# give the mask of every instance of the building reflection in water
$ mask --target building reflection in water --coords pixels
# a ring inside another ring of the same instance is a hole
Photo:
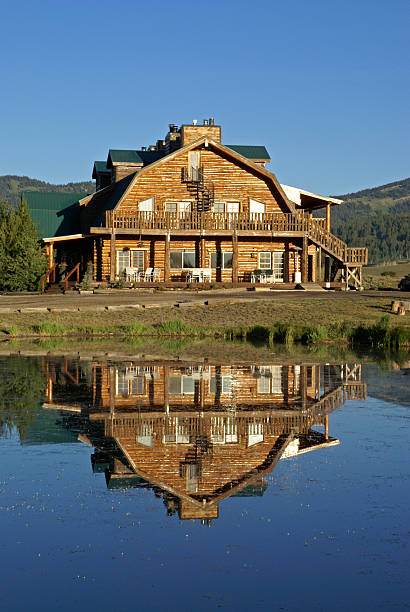
[[[272,471],[279,459],[338,444],[339,440],[329,435],[329,413],[343,405],[346,400],[366,399],[366,385],[361,380],[361,366],[357,364],[332,364],[210,365],[175,362],[130,362],[115,364],[43,359],[48,381],[44,408],[61,410],[63,426],[77,434],[80,440],[93,446],[92,467],[95,472],[105,472],[108,488],[141,487],[149,488],[162,498],[170,515],[177,512],[180,518],[209,520],[218,517],[220,503],[225,497],[262,495],[267,485],[264,477]]]

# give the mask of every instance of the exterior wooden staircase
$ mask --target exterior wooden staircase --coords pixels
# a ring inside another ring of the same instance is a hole
[[[333,258],[333,262],[330,271],[330,276],[329,281],[334,281],[340,270],[341,274],[341,279],[347,288],[351,285],[357,289],[362,289],[362,266],[367,264],[368,258],[368,252],[367,248],[348,247],[347,244],[327,230],[321,223],[312,218],[306,218],[307,223],[306,234],[309,240],[321,248],[323,252]]]
[[[209,180],[205,180],[204,171],[202,167],[198,168],[190,168],[184,167],[182,170],[182,182],[187,184],[187,187],[190,192],[196,198],[196,210],[200,212],[209,212],[214,201],[214,187],[213,182]]]

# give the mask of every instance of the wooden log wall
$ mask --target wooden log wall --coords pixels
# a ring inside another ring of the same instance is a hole
[[[298,246],[296,241],[284,241],[280,242],[276,240],[247,239],[240,237],[237,242],[238,248],[237,265],[239,282],[250,282],[253,271],[259,268],[259,252],[284,252],[284,282],[292,282],[293,276],[297,266],[301,271],[301,252],[297,253],[293,249]],[[165,236],[146,237],[118,235],[115,238],[115,271],[117,275],[117,252],[125,249],[145,251],[145,268],[151,267],[161,269],[160,281],[165,281]],[[233,252],[233,246],[232,239],[220,238],[174,239],[171,234],[169,250],[186,251],[196,251],[197,267],[207,268],[211,267],[211,253]],[[109,280],[111,267],[111,240],[106,237],[95,239],[94,246],[94,263],[97,281]],[[232,269],[213,269],[211,282],[232,282]],[[309,270],[310,280],[315,282],[317,277],[316,247],[310,244],[307,255],[311,256]],[[170,280],[179,281],[185,281],[185,273],[183,269],[169,268]]]

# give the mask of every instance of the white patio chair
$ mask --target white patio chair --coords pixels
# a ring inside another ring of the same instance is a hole
[[[145,271],[144,277],[144,281],[146,282],[150,282],[152,279],[153,272],[153,268],[147,268]]]
[[[212,269],[210,268],[203,268],[202,271],[202,281],[205,282],[211,282]]]
[[[131,267],[127,267],[125,268],[126,278],[127,282],[139,282],[140,278],[140,274],[138,268]]]
[[[157,268],[154,268],[152,274],[152,278],[153,282],[160,281],[161,273],[161,269]]]

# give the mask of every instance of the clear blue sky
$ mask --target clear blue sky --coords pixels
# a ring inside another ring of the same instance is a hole
[[[211,0],[207,2],[120,0],[26,1],[0,0],[1,29],[0,46],[1,85],[0,102],[1,123],[0,174],[26,175],[54,183],[89,179],[95,159],[106,159],[108,148],[138,148],[164,137],[169,123],[188,123],[213,116],[222,127],[225,144],[265,144],[272,157],[271,169],[281,182],[325,194],[339,194],[381,184],[409,176],[409,0],[285,1]]]

